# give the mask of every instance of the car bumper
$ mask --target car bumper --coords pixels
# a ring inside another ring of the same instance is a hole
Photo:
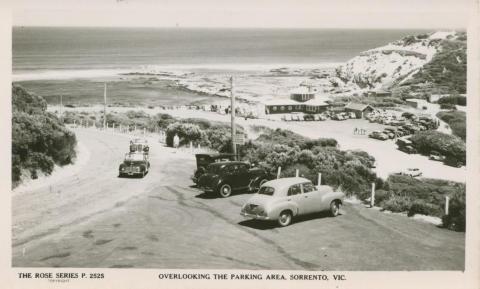
[[[209,187],[199,187],[199,189],[203,190],[205,192],[214,192],[214,189]]]
[[[265,220],[269,220],[271,219],[267,216],[263,216],[254,214],[247,213],[245,212],[241,212],[240,215],[242,215],[244,217],[252,219]]]

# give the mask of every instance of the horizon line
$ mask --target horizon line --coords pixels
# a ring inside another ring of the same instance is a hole
[[[455,30],[466,31],[468,27],[389,27],[385,28],[367,27],[256,27],[234,26],[230,27],[214,26],[114,26],[102,25],[98,26],[72,25],[66,25],[62,26],[58,25],[12,25],[12,28],[145,28],[160,29],[164,28],[177,29],[255,29],[276,30],[274,29],[283,30],[312,30],[321,29],[340,30],[344,29],[353,30]]]

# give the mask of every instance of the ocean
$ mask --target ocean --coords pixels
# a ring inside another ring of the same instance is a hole
[[[361,52],[410,35],[427,32],[423,30],[387,30],[323,29],[219,29],[187,28],[86,28],[46,27],[14,27],[12,43],[13,80],[57,79],[90,76],[105,76],[121,72],[135,72],[139,70],[158,69],[240,69],[262,69],[287,66],[296,67],[318,67],[329,66],[344,62]]]

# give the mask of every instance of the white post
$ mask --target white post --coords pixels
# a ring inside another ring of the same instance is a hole
[[[200,150],[201,149],[200,142],[198,145],[198,150]]]
[[[370,206],[371,208],[374,207],[375,199],[375,183],[372,183],[371,195]]]
[[[73,123],[75,127],[76,124],[76,120],[74,118]]]
[[[115,123],[113,123],[112,129],[112,133],[115,133]]]
[[[449,213],[449,198],[447,195],[445,198],[446,202],[445,203],[445,215],[448,215]]]
[[[134,126],[134,132],[136,135],[136,129],[137,131],[136,127],[136,123]]]
[[[122,132],[122,125],[120,123],[120,127],[119,130],[121,134]]]
[[[281,167],[278,167],[277,174],[277,179],[281,178],[280,177],[281,171]]]
[[[143,135],[145,138],[146,134],[146,128],[143,128]]]
[[[296,169],[296,171],[295,176],[298,177],[299,177],[299,169]]]
[[[190,150],[193,155],[193,144],[191,140],[190,142]]]
[[[321,185],[321,173],[318,173],[318,187],[322,186]]]

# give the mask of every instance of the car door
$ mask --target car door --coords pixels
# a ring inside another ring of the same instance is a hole
[[[308,182],[304,183],[302,183],[302,201],[305,208],[305,213],[312,213],[320,211],[321,205],[321,196],[312,183]]]
[[[249,167],[245,164],[238,164],[235,171],[235,177],[237,181],[238,187],[246,187],[248,186],[250,182],[250,178],[248,168]]]
[[[231,165],[226,165],[223,170],[223,179],[225,183],[229,184],[232,188],[236,188],[237,186],[237,181],[234,174],[235,172],[235,165],[233,164],[229,164]]]
[[[309,200],[303,196],[301,188],[301,184],[296,184],[290,186],[287,193],[287,201],[292,202],[295,204],[298,209],[298,214],[301,215],[308,213],[306,203]]]

